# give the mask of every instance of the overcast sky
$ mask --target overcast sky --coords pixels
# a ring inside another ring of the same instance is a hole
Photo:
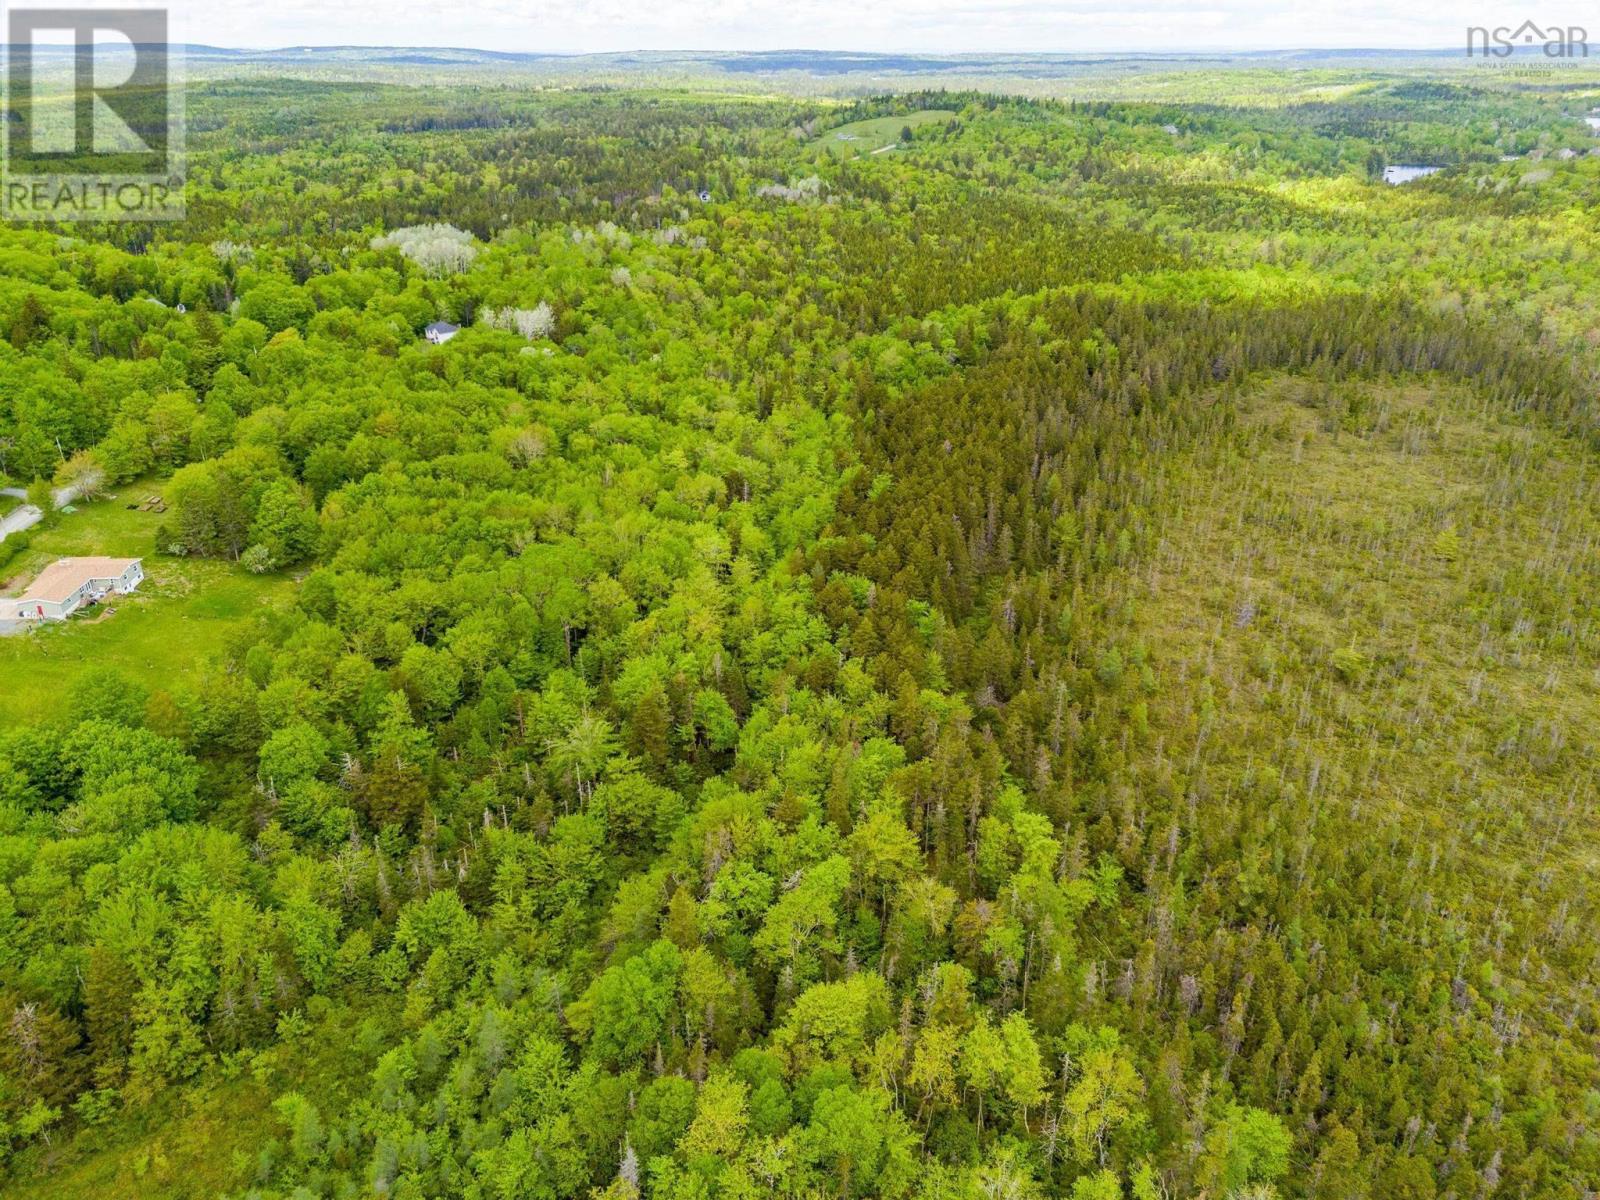
[[[1516,26],[1527,18],[1578,26],[1590,21],[1600,36],[1600,14],[1585,13],[1592,5],[1478,3],[1441,0],[1291,0],[1274,4],[1266,0],[1042,0],[1033,4],[1020,0],[478,0],[451,5],[430,0],[274,0],[169,0],[169,7],[182,15],[187,40],[227,46],[274,47],[302,44],[431,45],[530,51],[588,52],[639,49],[788,49],[1065,52],[1207,48],[1394,47],[1453,48],[1464,44],[1466,25]]]

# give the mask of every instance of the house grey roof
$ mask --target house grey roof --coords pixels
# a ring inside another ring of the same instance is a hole
[[[451,333],[458,332],[460,327],[450,323],[441,321],[437,321],[429,324],[426,328],[425,332],[432,333]]]

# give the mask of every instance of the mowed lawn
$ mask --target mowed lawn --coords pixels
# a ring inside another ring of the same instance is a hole
[[[875,153],[896,145],[904,128],[909,127],[913,129],[925,124],[945,122],[957,116],[953,110],[934,109],[917,111],[909,114],[876,118],[850,123],[827,131],[814,141],[813,145],[841,158]]]
[[[58,516],[54,527],[35,531],[31,549],[0,570],[0,595],[17,595],[45,565],[60,557],[94,555],[144,558],[147,578],[138,591],[69,620],[15,636],[0,636],[0,725],[40,720],[59,712],[61,700],[77,681],[97,670],[113,669],[153,690],[188,681],[219,656],[229,633],[268,607],[287,603],[294,584],[283,575],[252,576],[233,563],[160,557],[155,554],[155,535],[163,516],[128,510],[124,505],[151,493],[150,485],[125,485],[116,495]]]

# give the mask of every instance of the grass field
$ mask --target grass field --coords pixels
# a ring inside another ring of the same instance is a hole
[[[231,563],[155,557],[155,533],[163,517],[126,509],[126,500],[151,489],[130,484],[119,491],[122,500],[105,499],[59,516],[52,527],[35,530],[31,548],[0,572],[0,594],[15,594],[48,562],[64,556],[103,555],[145,558],[147,578],[137,593],[114,601],[111,616],[99,616],[103,609],[22,635],[0,637],[0,724],[37,721],[59,711],[60,700],[77,681],[91,671],[110,668],[155,690],[191,678],[219,653],[229,632],[255,613],[286,601],[293,584],[282,575],[252,576]]]
[[[907,127],[916,128],[922,125],[947,121],[958,115],[950,110],[936,109],[895,116],[882,117],[850,123],[827,131],[813,142],[813,146],[841,158],[878,153],[897,145],[902,130]]]

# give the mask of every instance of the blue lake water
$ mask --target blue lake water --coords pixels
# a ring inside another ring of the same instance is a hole
[[[1437,166],[1417,165],[1393,165],[1385,168],[1383,175],[1384,181],[1392,185],[1399,185],[1437,172],[1443,168]]]

